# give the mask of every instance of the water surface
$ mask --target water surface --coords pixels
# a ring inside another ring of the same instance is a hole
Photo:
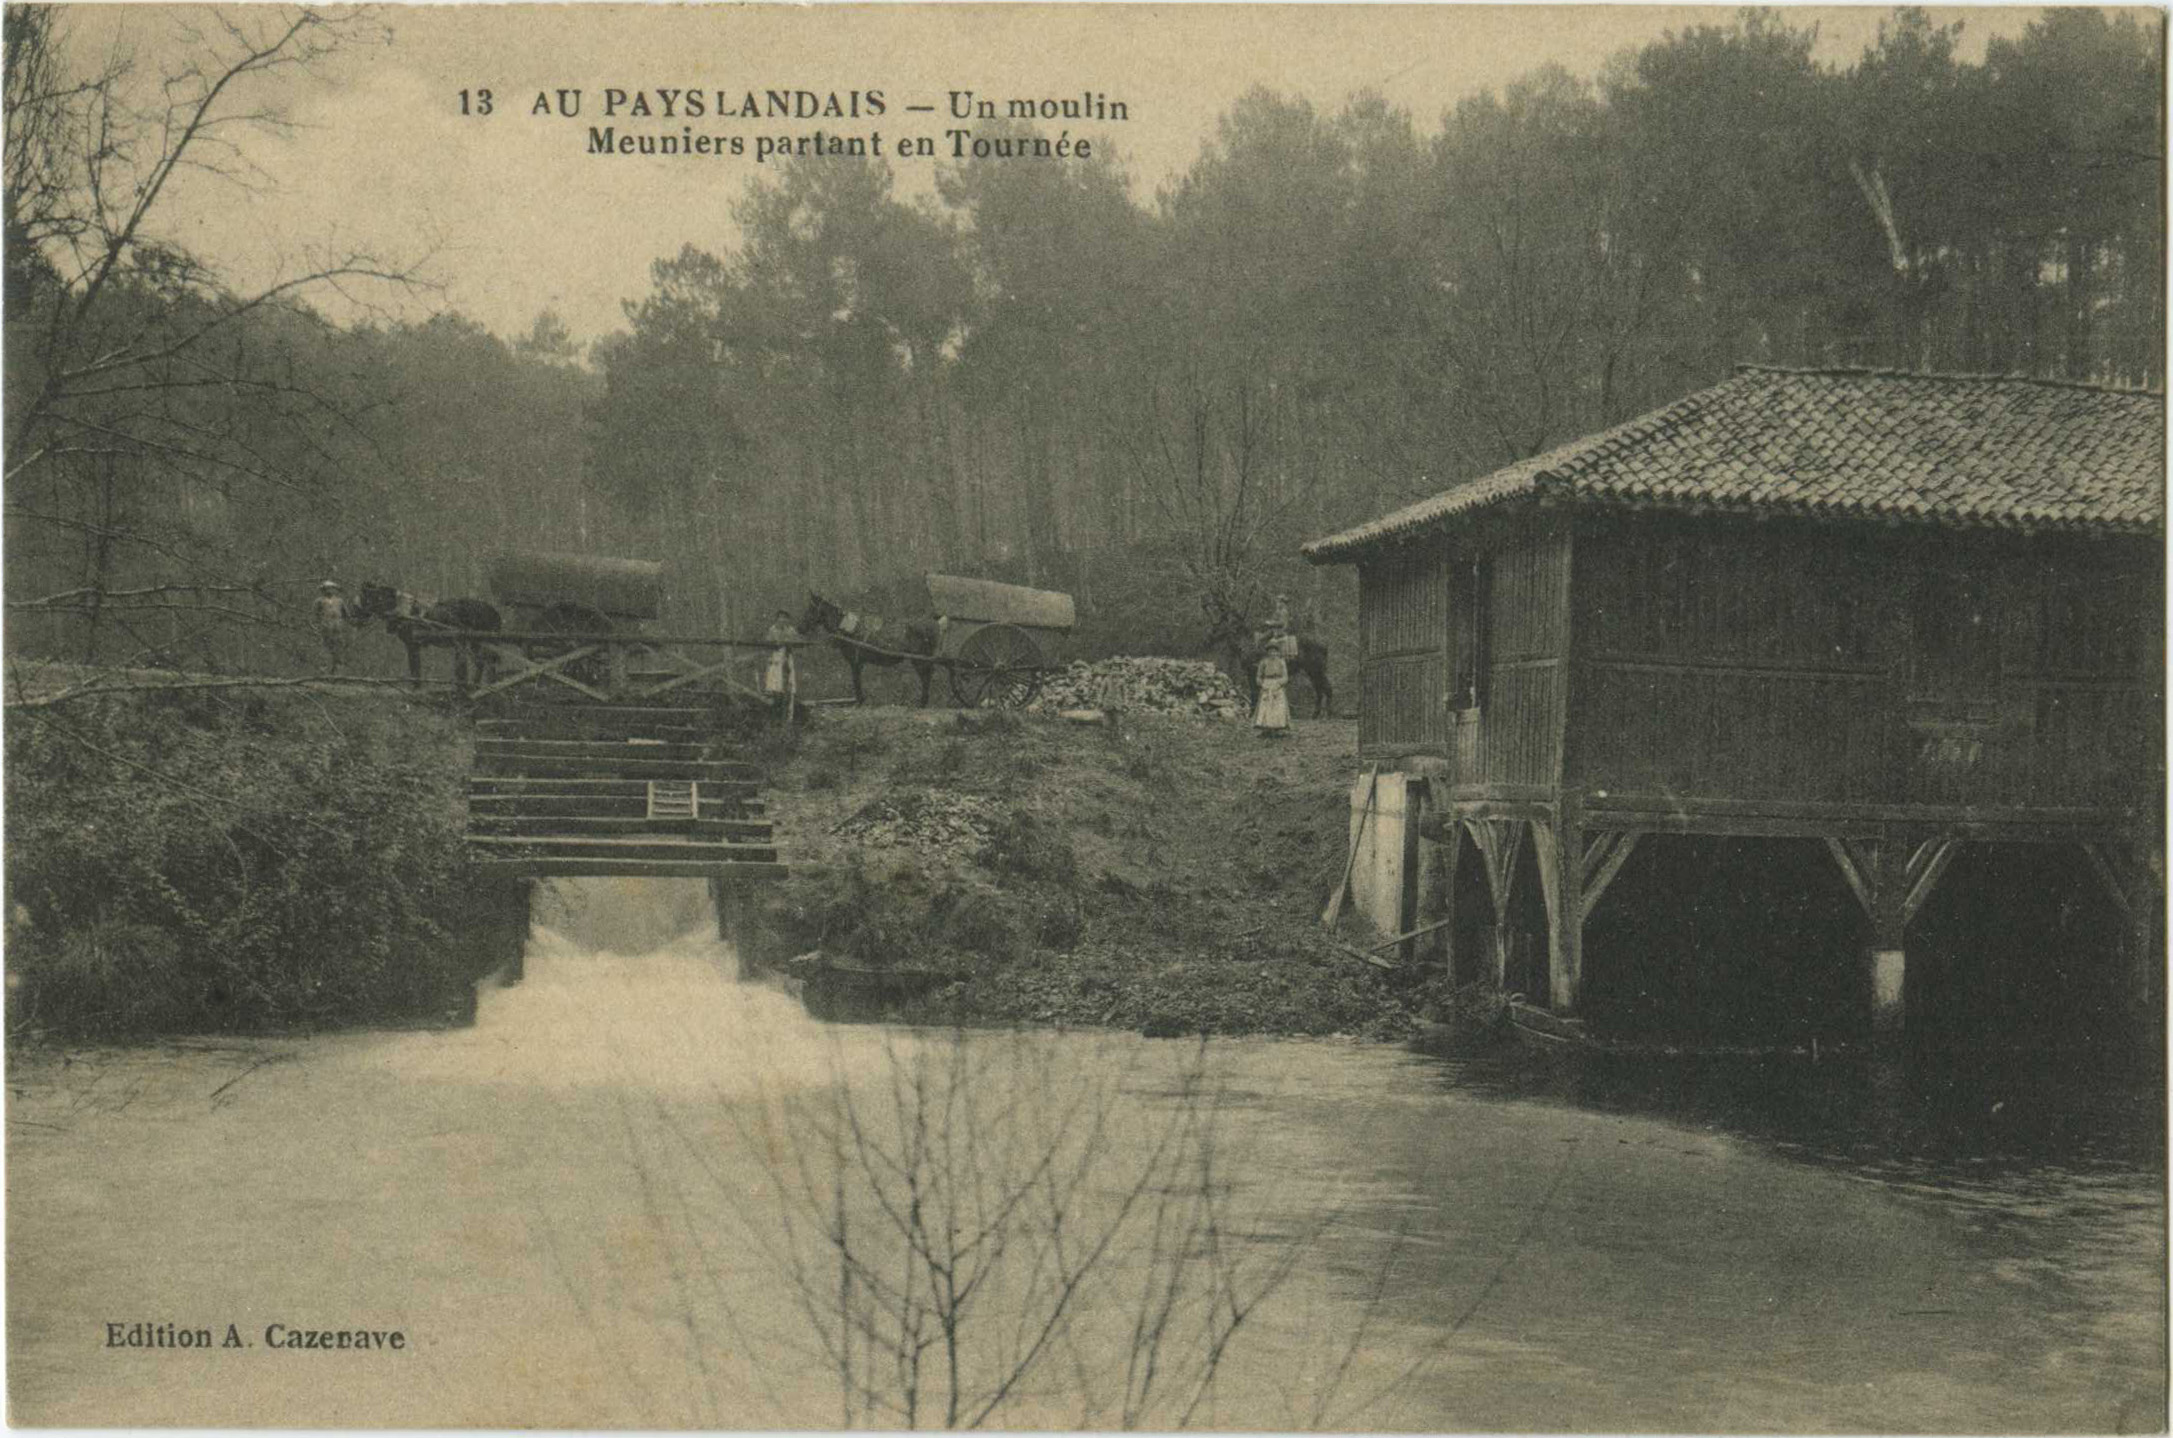
[[[981,1394],[1038,1352],[987,1422],[1487,1430],[2141,1431],[2164,1424],[2164,1127],[2155,1088],[2074,1062],[1936,1062],[1908,1072],[1796,1061],[1545,1061],[1504,1049],[1453,1057],[1322,1041],[1187,1042],[1102,1034],[948,1034],[815,1024],[786,993],[737,981],[694,896],[602,880],[578,885],[532,942],[525,983],[485,993],[475,1028],[98,1052],[16,1064],[8,1119],[10,1416],[28,1424],[764,1427],[878,1420],[896,1397],[896,1364],[837,1358],[837,1315],[907,1275],[886,1201],[988,1223],[992,1194],[1021,1193],[1008,1257],[967,1307],[960,1386]],[[400,1355],[272,1352],[260,1342],[272,1323],[403,1330],[413,1345]],[[201,1351],[109,1349],[105,1324],[138,1320],[235,1329],[255,1347]],[[1088,1236],[1119,1233],[1045,1339],[1036,1325]],[[948,1193],[864,1181],[921,1136]],[[839,1215],[870,1262],[857,1299],[835,1297]],[[1202,1383],[1218,1299],[1251,1305]],[[914,1420],[942,1422],[943,1371],[929,1366]]]

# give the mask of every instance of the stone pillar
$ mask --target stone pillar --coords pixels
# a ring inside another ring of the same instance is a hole
[[[512,882],[506,902],[505,933],[507,956],[504,981],[508,986],[521,982],[525,976],[525,950],[532,926],[532,903],[535,881],[531,879],[519,879]]]
[[[1891,827],[1884,833],[1878,847],[1873,890],[1873,938],[1865,959],[1865,982],[1871,1039],[1875,1052],[1889,1053],[1898,1048],[1907,1030],[1905,933],[1907,922],[1909,835]]]
[[[1875,1043],[1886,1044],[1900,1040],[1906,1029],[1905,988],[1906,961],[1904,948],[1875,948],[1870,951],[1868,961],[1871,997],[1871,1026]]]

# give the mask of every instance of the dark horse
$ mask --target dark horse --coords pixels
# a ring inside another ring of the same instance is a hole
[[[361,590],[357,607],[357,623],[382,618],[388,632],[401,642],[406,651],[411,682],[420,684],[422,673],[422,649],[432,642],[450,642],[453,651],[455,684],[461,689],[467,688],[472,656],[477,683],[488,684],[495,674],[495,659],[489,650],[471,641],[444,641],[433,637],[436,632],[453,630],[497,632],[503,625],[498,609],[482,599],[463,597],[430,601],[388,585],[367,583]]]
[[[1310,681],[1314,698],[1312,717],[1317,719],[1333,712],[1333,690],[1328,676],[1329,650],[1323,640],[1300,634],[1298,655],[1289,661],[1293,679],[1301,675]],[[1247,690],[1250,704],[1257,709],[1259,700],[1258,667],[1265,650],[1258,634],[1227,624],[1217,628],[1210,640],[1223,645]]]
[[[852,613],[811,591],[808,606],[798,626],[803,635],[829,634],[850,667],[855,703],[865,703],[861,672],[864,664],[893,667],[909,656],[935,655],[940,641],[939,625],[933,621],[910,621],[892,625],[879,618]],[[912,661],[920,683],[919,706],[927,706],[935,664],[916,657]]]

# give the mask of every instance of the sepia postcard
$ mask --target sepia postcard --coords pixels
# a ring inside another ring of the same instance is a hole
[[[2165,1047],[2165,10],[2073,7],[911,4],[9,5],[5,12],[4,611],[7,1408],[18,1427],[2153,1433],[2168,1428]]]

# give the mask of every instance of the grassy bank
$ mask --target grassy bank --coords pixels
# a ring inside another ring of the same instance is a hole
[[[816,950],[848,964],[942,974],[924,993],[898,999],[898,1016],[925,1021],[1016,1022],[1110,1026],[1160,1033],[1346,1034],[1385,1038],[1404,1036],[1442,999],[1427,975],[1382,972],[1329,943],[1316,919],[1340,874],[1356,737],[1349,721],[1301,722],[1287,741],[1259,741],[1246,725],[1143,716],[1122,739],[1053,717],[876,709],[826,712],[776,771],[770,800],[796,872],[761,897],[752,945],[769,962]]]
[[[478,961],[482,927],[496,910],[463,875],[462,808],[469,744],[465,725],[432,705],[394,693],[330,696],[288,691],[258,695],[170,693],[100,699],[11,717],[6,734],[9,1036],[119,1037],[156,1033],[230,1033],[419,1017],[459,1003]]]

